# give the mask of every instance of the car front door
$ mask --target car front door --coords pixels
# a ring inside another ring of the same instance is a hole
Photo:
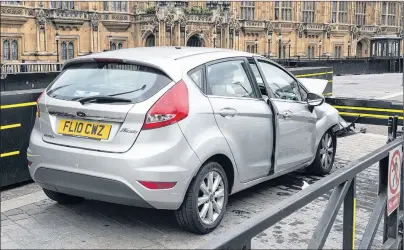
[[[270,100],[277,110],[278,136],[276,145],[275,168],[275,172],[286,170],[303,164],[311,160],[315,152],[315,133],[317,117],[315,113],[310,111],[307,102],[302,95],[298,81],[289,73],[280,67],[268,61],[256,58],[256,62],[260,73],[264,76],[263,79],[271,92]]]
[[[246,182],[269,174],[272,166],[273,132],[273,115],[269,106],[262,98],[256,85],[251,71],[245,58],[234,58],[212,62],[206,65],[207,87],[207,94],[212,106],[215,118],[219,128],[226,139],[234,157],[240,177],[240,181]]]

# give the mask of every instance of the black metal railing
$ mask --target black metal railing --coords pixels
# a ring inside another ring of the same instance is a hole
[[[220,235],[199,248],[200,249],[251,249],[251,244],[252,238],[326,193],[333,189],[332,193],[322,216],[317,226],[314,231],[307,249],[322,249],[343,202],[343,232],[342,249],[355,249],[355,244],[356,188],[357,183],[356,180],[358,174],[375,164],[379,162],[379,177],[378,196],[368,223],[358,247],[361,249],[370,249],[378,229],[381,219],[384,218],[383,235],[383,244],[382,249],[402,249],[403,229],[403,174],[401,173],[401,188],[399,208],[387,217],[387,198],[389,159],[389,152],[403,145],[403,138],[396,138],[397,122],[397,117],[389,118],[389,133],[387,145],[386,145],[354,162],[349,166],[338,170],[324,178],[311,185],[307,188],[275,205],[271,208],[261,213],[238,225],[225,233]]]

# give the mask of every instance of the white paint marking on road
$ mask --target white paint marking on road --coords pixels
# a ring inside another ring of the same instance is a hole
[[[1,212],[3,212],[21,207],[27,205],[43,200],[48,198],[43,191],[38,191],[33,193],[15,198],[9,200],[1,201]]]
[[[403,92],[399,92],[397,93],[396,93],[388,95],[378,98],[375,99],[384,100],[396,97],[403,95]]]

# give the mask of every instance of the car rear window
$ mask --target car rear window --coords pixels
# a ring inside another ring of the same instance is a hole
[[[169,77],[159,70],[149,67],[131,64],[104,62],[92,62],[73,65],[63,70],[59,75],[47,89],[47,94],[54,98],[66,100],[77,100],[83,97],[87,97],[100,95],[105,96],[111,96],[128,99],[131,99],[133,103],[141,102],[151,97],[172,81]]]

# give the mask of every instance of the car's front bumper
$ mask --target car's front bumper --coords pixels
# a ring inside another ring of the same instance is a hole
[[[29,167],[31,178],[44,188],[59,192],[91,199],[121,204],[145,207],[153,207],[159,209],[178,209],[182,202],[189,184],[201,162],[189,145],[177,124],[154,131],[142,131],[132,148],[127,153],[108,153],[68,147],[43,142],[40,131],[33,129],[28,150],[28,159],[33,164]],[[151,190],[141,185],[138,181],[176,182],[175,186],[170,189]]]

